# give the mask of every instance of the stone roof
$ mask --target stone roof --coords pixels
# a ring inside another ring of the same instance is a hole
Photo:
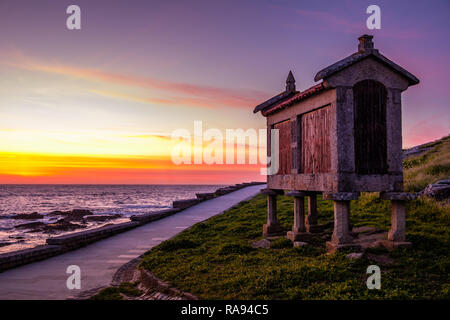
[[[314,79],[316,81],[318,81],[326,78],[337,72],[338,72],[364,59],[371,57],[382,63],[390,68],[394,71],[405,77],[408,81],[410,85],[414,85],[419,83],[419,79],[412,74],[401,67],[381,54],[379,52],[377,49],[374,49],[372,40],[373,36],[368,35],[364,35],[359,38],[358,52],[355,53],[323,69],[317,73]]]

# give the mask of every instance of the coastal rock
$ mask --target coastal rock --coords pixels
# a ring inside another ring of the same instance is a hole
[[[10,217],[12,219],[19,219],[30,220],[34,220],[43,218],[43,215],[40,214],[36,212],[34,212],[30,214],[16,214]]]
[[[271,244],[269,240],[267,239],[263,239],[252,243],[251,246],[254,248],[263,248],[267,249],[270,248],[270,244]]]
[[[346,257],[347,258],[351,260],[355,260],[360,259],[363,255],[363,253],[349,253],[351,254],[347,254]]]
[[[439,201],[449,199],[450,197],[450,179],[446,179],[448,180],[442,180],[435,182],[437,183],[430,184],[422,191],[419,193],[421,194],[435,199]]]
[[[32,233],[39,232],[51,233],[57,231],[70,231],[86,227],[85,225],[75,224],[69,222],[64,219],[60,219],[57,222],[46,224],[42,222],[33,222],[22,224],[15,226],[15,228],[20,229],[31,229],[28,232]]]
[[[70,231],[86,227],[85,225],[75,224],[72,223],[65,220],[66,219],[61,219],[54,223],[47,224],[44,226],[42,231],[47,233],[51,233],[55,231]]]
[[[90,216],[95,214],[91,212],[91,211],[83,209],[73,209],[75,210],[67,211],[54,211],[49,213],[48,216],[64,216],[66,221],[82,221],[85,216]]]
[[[0,248],[3,247],[4,247],[16,244],[22,243],[25,241],[20,239],[21,240],[13,241],[0,241]]]
[[[31,223],[27,223],[16,225],[15,228],[20,229],[34,229],[43,227],[46,225],[42,222],[29,222]]]
[[[421,155],[432,148],[434,146],[426,146],[430,144],[431,143],[427,143],[427,144],[420,145],[413,147],[409,149],[403,150],[402,156],[402,160],[411,156],[417,156]]]
[[[53,211],[49,213],[48,212],[47,216],[59,216],[65,214],[61,211]]]

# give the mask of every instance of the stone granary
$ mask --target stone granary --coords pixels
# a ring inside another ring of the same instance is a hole
[[[403,192],[401,94],[408,86],[419,84],[419,79],[381,54],[374,47],[373,36],[364,35],[359,38],[358,51],[353,54],[318,72],[314,79],[320,83],[304,91],[297,91],[293,74],[289,72],[285,91],[255,107],[254,113],[261,112],[267,119],[267,129],[279,129],[279,169],[277,173],[267,176],[267,189],[263,190],[268,196],[268,219],[262,230],[266,237],[284,233],[277,219],[276,210],[276,197],[285,191],[294,198],[294,225],[287,235],[293,241],[303,240],[321,229],[317,224],[316,195],[322,192],[323,198],[334,201],[334,230],[331,241],[326,244],[330,251],[342,248],[355,246],[350,233],[350,201],[358,198],[360,192],[380,192],[380,197],[392,201],[392,225],[385,244],[394,247],[405,245],[405,200],[413,199],[414,195]],[[308,213],[305,222],[304,197],[308,198]],[[268,133],[268,156],[272,147]]]

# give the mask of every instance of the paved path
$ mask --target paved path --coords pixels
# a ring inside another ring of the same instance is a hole
[[[109,285],[114,274],[120,266],[141,255],[146,251],[198,222],[205,220],[226,210],[238,203],[255,196],[264,185],[257,185],[244,188],[229,194],[210,200],[201,203],[176,214],[142,226],[118,235],[99,241],[79,249],[41,261],[26,265],[0,273],[0,299],[64,299],[74,296],[82,291]],[[66,286],[66,280],[70,275],[65,273],[68,265],[78,265],[81,270],[81,290],[69,290]]]

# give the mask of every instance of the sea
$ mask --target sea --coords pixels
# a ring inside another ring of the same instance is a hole
[[[128,221],[131,215],[140,214],[171,208],[173,201],[185,199],[194,198],[196,193],[214,192],[223,185],[0,185],[0,253],[9,252],[42,245],[48,237],[100,227],[106,224]],[[84,229],[72,231],[61,231],[50,234],[37,232],[15,227],[20,224],[36,222],[51,223],[55,222],[56,217],[46,216],[52,211],[70,211],[74,209],[85,209],[99,215],[106,215],[121,214],[120,218],[102,222],[93,221],[86,224]],[[31,220],[13,219],[16,214],[29,214],[36,212],[41,214],[44,218]]]

